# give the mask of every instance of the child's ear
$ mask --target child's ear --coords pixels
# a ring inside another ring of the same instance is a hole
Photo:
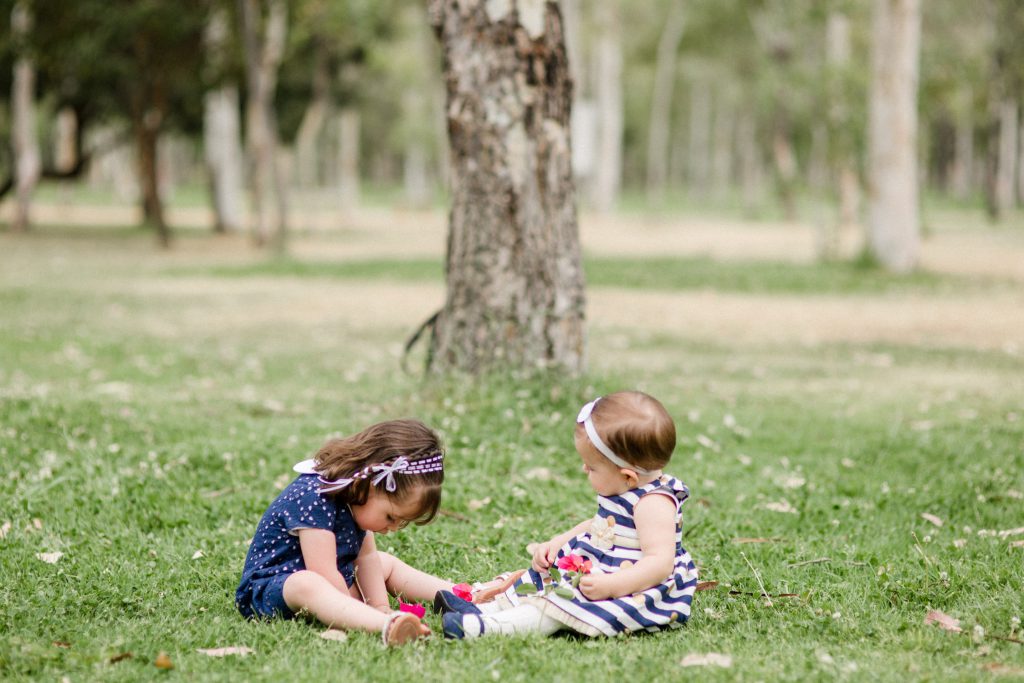
[[[639,483],[639,479],[638,475],[634,470],[626,468],[620,468],[619,472],[628,482],[630,488],[636,488]]]

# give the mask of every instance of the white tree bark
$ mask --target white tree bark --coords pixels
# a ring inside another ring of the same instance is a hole
[[[1018,131],[1018,107],[1017,102],[1010,98],[1005,98],[999,104],[999,137],[997,166],[995,182],[995,200],[997,215],[1002,217],[1013,208],[1015,202],[1018,143],[1017,139]]]
[[[336,123],[338,134],[337,164],[338,170],[338,198],[340,207],[344,209],[356,208],[360,202],[360,127],[361,123],[359,110],[353,107],[343,107],[337,116]]]
[[[733,141],[735,133],[735,111],[729,98],[726,94],[724,88],[720,88],[717,100],[717,105],[714,117],[712,140],[713,144],[711,160],[712,178],[712,186],[716,195],[720,197],[726,194],[730,186],[733,173]]]
[[[920,251],[917,152],[917,101],[921,17],[919,0],[875,0],[872,30],[872,72],[869,102],[868,159],[868,206],[870,245],[873,254],[888,270],[906,273],[916,266]]]
[[[243,160],[238,89],[236,84],[228,82],[207,92],[204,98],[204,129],[203,133],[204,155],[209,175],[216,231],[240,231],[244,224],[243,187]],[[213,66],[220,67],[226,56],[229,27],[227,12],[222,9],[213,14],[207,27],[205,39]]]
[[[598,29],[596,52],[596,63],[599,76],[596,86],[598,125],[597,161],[594,175],[592,202],[598,212],[608,212],[616,206],[621,186],[622,164],[623,110],[621,28],[619,0],[603,0],[596,6]]]
[[[707,191],[710,178],[710,163],[712,127],[712,98],[710,86],[702,77],[696,77],[691,85],[690,102],[688,178],[691,192],[700,195]]]
[[[260,0],[239,0],[245,38],[248,97],[246,108],[247,138],[250,172],[250,184],[253,207],[253,235],[255,243],[261,246],[269,243],[273,236],[276,249],[284,251],[287,231],[287,212],[283,181],[277,158],[277,137],[273,101],[278,69],[283,55],[287,25],[287,3],[283,0],[267,0],[267,10],[264,22]],[[272,230],[274,201],[276,199],[277,219],[276,231]]]
[[[672,0],[658,44],[648,132],[647,169],[646,180],[648,200],[662,201],[668,174],[670,147],[669,141],[673,91],[675,83],[678,52],[685,28],[685,14],[683,10],[683,0]]]
[[[11,227],[12,232],[26,231],[29,226],[32,195],[41,175],[41,160],[36,130],[35,93],[35,67],[24,51],[20,49],[14,65],[11,98],[11,111],[12,144],[15,184],[15,207]],[[12,35],[18,41],[26,40],[32,29],[32,20],[27,3],[19,2],[14,6],[11,17]]]
[[[295,176],[296,184],[301,187],[314,187],[319,185],[321,135],[327,118],[330,105],[330,73],[325,52],[320,48],[315,59],[312,81],[312,97],[305,111],[296,136],[295,149]]]

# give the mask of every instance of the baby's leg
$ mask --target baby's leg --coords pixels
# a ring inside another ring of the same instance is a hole
[[[373,608],[359,600],[339,591],[322,576],[311,571],[306,570],[292,573],[284,583],[283,594],[286,604],[293,611],[307,610],[326,626],[371,631],[381,631],[389,616]]]
[[[443,590],[451,590],[454,584],[449,581],[437,577],[412,567],[390,554],[385,552],[378,551],[388,592],[409,601],[427,601],[432,600],[437,592]]]
[[[564,628],[562,624],[546,614],[534,604],[521,604],[519,606],[490,614],[468,614],[448,613],[443,616],[443,630],[446,638],[463,639],[495,634],[506,635],[529,633],[540,633],[544,635],[550,635]]]

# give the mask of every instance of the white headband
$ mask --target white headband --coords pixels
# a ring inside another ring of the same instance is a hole
[[[628,462],[613,452],[601,439],[593,423],[591,415],[595,406],[602,399],[599,397],[583,406],[578,415],[576,420],[578,424],[583,424],[587,435],[589,439],[598,451],[614,464],[620,467],[633,470],[640,474],[649,474],[653,471],[639,467]]]

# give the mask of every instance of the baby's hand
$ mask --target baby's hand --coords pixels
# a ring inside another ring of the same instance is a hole
[[[560,546],[549,540],[542,543],[535,544],[533,551],[532,566],[534,570],[540,572],[548,569],[555,560]]]
[[[609,575],[593,574],[589,574],[582,577],[578,587],[581,593],[590,600],[602,600],[615,597],[611,589]]]

